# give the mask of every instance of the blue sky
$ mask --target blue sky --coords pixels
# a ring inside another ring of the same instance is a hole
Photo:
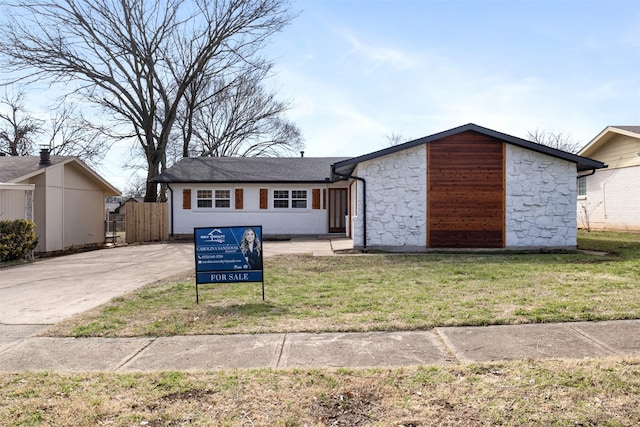
[[[387,147],[387,136],[395,133],[413,139],[439,132],[470,122],[522,138],[535,129],[566,133],[572,140],[585,144],[608,125],[640,125],[640,0],[528,0],[497,1],[393,0],[297,0],[292,6],[301,13],[283,32],[275,36],[264,53],[275,61],[275,75],[270,82],[283,99],[291,99],[293,107],[288,117],[299,125],[305,137],[305,156],[356,156]],[[114,164],[100,171],[119,188],[124,189],[130,172],[120,172]]]
[[[562,1],[538,1],[300,0],[293,5],[302,12],[286,30],[274,39],[267,52],[276,62],[275,84],[283,98],[291,98],[294,106],[289,115],[303,130],[309,156],[360,155],[387,146],[387,136],[394,133],[413,139],[471,122],[520,137],[536,129],[562,132],[585,144],[607,125],[640,124],[640,1]]]

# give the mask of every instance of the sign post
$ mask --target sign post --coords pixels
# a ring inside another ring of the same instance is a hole
[[[235,227],[202,227],[194,228],[196,277],[196,301],[199,305],[199,293],[198,284],[215,283],[262,282],[262,299],[265,299],[263,268],[262,226],[237,226]]]

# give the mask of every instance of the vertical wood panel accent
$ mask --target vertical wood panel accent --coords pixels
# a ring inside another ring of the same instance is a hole
[[[327,191],[328,190],[324,189],[322,191],[322,205],[324,210],[328,209],[327,208]]]
[[[243,189],[241,188],[237,188],[239,189],[235,189],[235,209],[238,210],[242,210],[243,208]]]
[[[182,193],[183,198],[182,203],[182,208],[183,210],[187,210],[191,209],[191,189],[183,189],[183,195]]]
[[[470,131],[431,142],[427,150],[427,184],[428,206],[427,210],[428,232],[427,241],[429,247],[463,247],[476,248],[503,247],[505,239],[505,150],[503,141]]]
[[[321,204],[320,193],[320,189],[312,189],[312,209],[320,209],[321,207],[320,202]]]
[[[268,189],[260,189],[260,209],[268,209]]]

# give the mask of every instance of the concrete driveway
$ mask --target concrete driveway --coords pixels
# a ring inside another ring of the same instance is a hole
[[[53,324],[106,302],[117,296],[130,292],[142,286],[187,270],[194,267],[193,243],[160,243],[103,249],[41,260],[32,263],[0,270],[0,324]]]
[[[51,325],[107,302],[113,298],[128,293],[145,285],[195,268],[194,249],[193,242],[172,242],[111,248],[40,260],[30,264],[0,269],[0,325]],[[341,250],[352,243],[347,239],[296,238],[289,241],[273,242],[264,242],[264,256],[307,253],[318,256],[333,255],[334,246]]]

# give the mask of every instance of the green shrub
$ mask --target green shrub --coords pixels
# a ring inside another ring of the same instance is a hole
[[[11,261],[25,258],[37,245],[37,239],[35,233],[35,225],[32,221],[24,220],[16,220],[8,221],[0,221],[0,261]]]

